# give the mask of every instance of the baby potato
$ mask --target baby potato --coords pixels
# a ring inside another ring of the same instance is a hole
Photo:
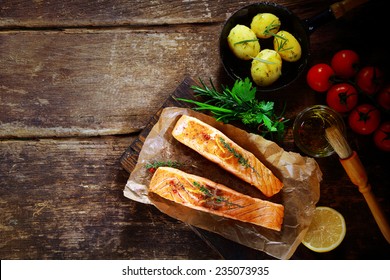
[[[280,55],[276,51],[269,49],[265,49],[260,51],[258,55],[253,59],[251,66],[251,75],[254,82],[259,86],[266,86],[270,85],[276,81],[281,75],[282,67],[282,60]]]
[[[237,24],[236,26],[232,28],[227,38],[229,47],[235,55],[239,58],[243,60],[250,60],[257,55],[260,51],[260,43],[259,43],[255,33],[248,27],[244,25]]]
[[[274,47],[274,50],[278,52],[282,59],[289,62],[294,62],[300,59],[301,55],[301,47],[299,43],[295,37],[290,33],[286,31],[282,30],[275,35],[273,43]]]
[[[276,34],[279,30],[281,23],[278,17],[271,13],[260,13],[253,17],[250,27],[255,33],[258,38],[269,38],[273,35],[271,34]]]

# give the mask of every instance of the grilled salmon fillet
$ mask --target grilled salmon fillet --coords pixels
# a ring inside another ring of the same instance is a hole
[[[186,115],[182,115],[175,125],[172,133],[173,137],[182,143],[196,151],[206,158],[220,166],[243,180],[259,189],[265,196],[270,197],[279,192],[283,188],[283,183],[258,159],[250,152],[244,149],[230,139],[220,131],[196,118]]]
[[[193,209],[214,214],[220,216],[265,227],[273,230],[280,231],[282,226],[284,215],[284,206],[282,205],[248,196],[235,191],[221,184],[216,183],[206,178],[186,173],[180,170],[170,167],[159,167],[154,174],[149,185],[149,192],[155,193],[161,197],[166,199]]]

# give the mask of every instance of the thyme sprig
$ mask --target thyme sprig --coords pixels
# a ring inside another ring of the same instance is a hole
[[[248,126],[251,130],[255,130],[263,136],[273,139],[282,140],[285,130],[285,125],[288,120],[283,117],[284,109],[280,115],[276,115],[274,108],[274,102],[270,101],[260,101],[256,99],[256,88],[252,86],[252,83],[248,77],[243,80],[239,79],[235,81],[234,85],[231,89],[222,85],[222,92],[218,91],[210,78],[210,88],[200,79],[201,86],[191,86],[195,93],[195,95],[207,98],[206,102],[201,102],[196,100],[177,98],[178,100],[190,103],[196,105],[195,110],[204,111],[210,111],[217,120],[226,123],[233,121],[239,121]]]
[[[256,169],[249,163],[248,159],[244,158],[242,154],[237,151],[228,143],[227,143],[223,137],[219,137],[219,140],[224,147],[236,158],[238,159],[239,164],[240,164],[246,168],[250,168],[251,169],[260,176],[260,175]]]
[[[155,170],[159,167],[169,167],[178,168],[182,165],[180,162],[176,161],[172,161],[168,160],[169,161],[155,161],[145,164],[145,167],[149,172],[154,173]]]
[[[213,195],[209,189],[208,189],[203,185],[198,182],[194,181],[193,184],[196,187],[205,195],[208,197],[212,197]]]
[[[233,206],[242,207],[241,205],[231,202],[226,198],[222,196],[215,195],[205,186],[196,181],[193,181],[193,185],[197,188],[208,198],[218,203],[224,203],[229,206]]]

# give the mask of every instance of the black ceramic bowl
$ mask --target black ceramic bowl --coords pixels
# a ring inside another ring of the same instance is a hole
[[[256,86],[258,91],[265,92],[275,91],[284,88],[293,82],[301,75],[307,64],[309,53],[309,33],[306,26],[302,21],[286,8],[274,3],[262,2],[246,6],[240,9],[230,16],[224,25],[220,37],[220,56],[223,66],[227,73],[233,80],[240,79],[244,79],[248,77],[252,80],[253,85],[257,85],[253,81],[251,75],[251,61],[242,60],[236,57],[230,49],[228,45],[227,38],[231,29],[237,24],[245,25],[249,27],[253,17],[259,13],[272,13],[280,19],[281,23],[280,30],[284,30],[289,32],[297,39],[301,46],[302,52],[301,58],[296,62],[282,62],[282,74],[280,78],[272,84],[268,86]],[[260,39],[261,50],[266,49],[273,49],[273,37],[266,39]]]

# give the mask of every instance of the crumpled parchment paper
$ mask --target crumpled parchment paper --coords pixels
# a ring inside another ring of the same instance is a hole
[[[314,210],[319,198],[322,173],[316,161],[309,157],[304,157],[297,153],[285,151],[275,143],[255,134],[250,133],[228,124],[222,124],[211,117],[187,108],[168,107],[164,109],[159,119],[145,140],[136,165],[130,176],[124,189],[124,195],[128,198],[138,202],[152,204],[165,214],[189,224],[218,234],[226,238],[244,245],[264,252],[278,259],[289,259],[301,242],[310,224]],[[145,168],[146,164],[155,161],[168,161],[166,160],[181,162],[180,169],[186,172],[202,176],[229,187],[245,194],[283,204],[285,208],[285,214],[281,232],[279,232],[251,224],[233,220],[194,210],[154,195],[148,196],[148,187],[152,174]],[[262,161],[285,184],[281,192],[270,198],[265,197],[254,187],[242,181],[176,140],[171,134],[173,128],[179,117],[184,114],[194,116],[218,129],[235,142],[250,151]]]

